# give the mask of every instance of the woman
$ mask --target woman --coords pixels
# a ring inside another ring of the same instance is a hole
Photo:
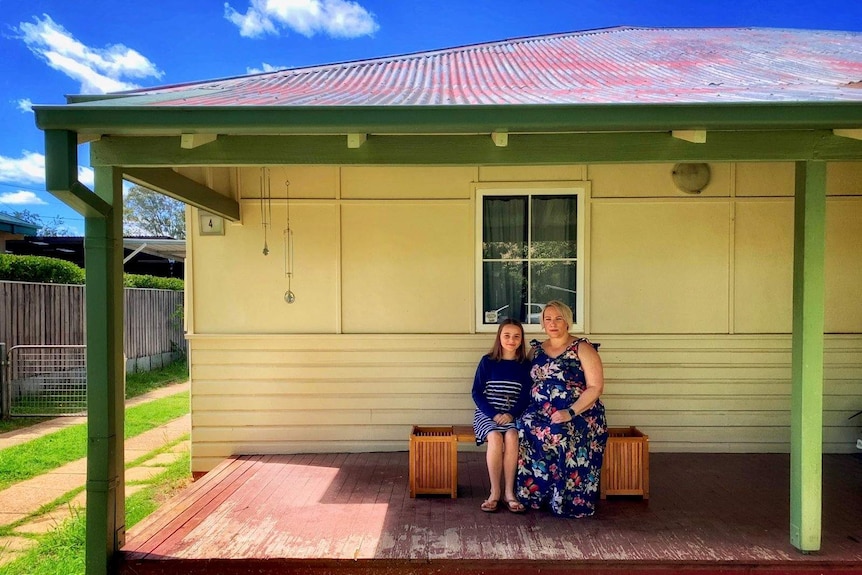
[[[568,333],[574,321],[571,309],[560,301],[547,302],[542,314],[542,325],[549,338],[540,344],[536,339],[530,343],[533,351],[531,401],[518,423],[520,444],[517,478],[517,494],[521,500],[534,509],[547,505],[555,515],[567,517],[584,517],[594,515],[604,450],[608,435],[604,407],[600,400],[603,389],[603,367],[595,345],[584,338],[577,339]]]
[[[522,324],[516,320],[507,318],[499,327],[493,348],[480,361],[477,368],[472,389],[472,396],[476,407],[473,423],[477,446],[487,442],[486,460],[490,483],[490,494],[480,507],[483,512],[497,512],[501,497],[508,510],[514,513],[522,513],[526,509],[516,498],[514,489],[519,450],[518,434],[514,421],[522,412],[529,401],[528,393],[531,383]]]

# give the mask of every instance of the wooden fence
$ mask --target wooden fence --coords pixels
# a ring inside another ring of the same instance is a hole
[[[84,286],[0,281],[0,342],[5,343],[7,350],[16,345],[85,345],[84,328],[85,319]],[[170,290],[125,288],[124,352],[133,370],[149,369],[149,358],[154,358],[153,368],[161,365],[164,359],[186,349],[182,318],[183,306],[183,292]]]

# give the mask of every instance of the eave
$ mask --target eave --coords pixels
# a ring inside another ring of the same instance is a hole
[[[333,134],[355,133],[396,134],[456,134],[504,131],[511,133],[650,131],[677,130],[773,130],[852,129],[862,127],[862,101],[721,103],[611,104],[450,106],[254,107],[183,107],[118,105],[114,98],[103,103],[77,104],[65,106],[35,106],[36,124],[41,130],[70,130],[82,135],[169,135],[183,133],[210,133],[240,135]]]

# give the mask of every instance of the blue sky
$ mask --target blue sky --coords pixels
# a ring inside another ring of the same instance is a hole
[[[65,94],[90,94],[232,76],[274,69],[379,57],[533,35],[619,26],[704,27],[748,26],[862,31],[862,0],[750,0],[742,3],[723,0],[584,0],[580,1],[450,0],[423,2],[408,0],[189,0],[162,0],[106,2],[101,0],[0,0],[0,157],[0,211],[29,210],[49,219],[60,216],[73,233],[83,234],[83,218],[44,191],[44,135],[35,126],[31,105],[65,103]],[[79,153],[82,183],[93,185],[85,147]]]

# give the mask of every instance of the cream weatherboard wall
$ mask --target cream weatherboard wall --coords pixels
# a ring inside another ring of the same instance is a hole
[[[606,376],[605,401],[611,426],[636,425],[649,433],[654,451],[781,452],[789,451],[790,369],[794,165],[793,164],[712,164],[712,181],[700,195],[681,194],[670,181],[671,164],[522,167],[396,167],[274,166],[268,171],[272,201],[261,201],[261,170],[256,168],[183,169],[183,173],[241,201],[242,223],[226,223],[224,236],[199,236],[195,217],[189,218],[188,320],[192,376],[193,471],[208,471],[227,455],[238,453],[405,450],[411,424],[470,423],[473,409],[469,392],[476,363],[493,341],[493,334],[475,334],[475,185],[482,183],[588,182],[585,292],[586,332],[600,343]],[[862,407],[862,265],[862,164],[833,164],[828,168],[824,451],[851,452],[857,428],[846,418]],[[289,209],[294,238],[293,305],[284,301],[287,284],[283,235]]]

